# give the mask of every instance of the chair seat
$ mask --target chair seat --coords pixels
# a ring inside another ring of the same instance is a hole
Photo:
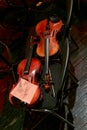
[[[58,100],[57,96],[60,89],[60,84],[59,86],[60,82],[60,78],[61,68],[61,64],[59,63],[54,63],[50,65],[50,70],[52,78],[52,79],[53,91],[52,90],[51,87],[49,91],[45,91],[47,90],[45,89],[43,84],[44,84],[44,80],[43,83],[41,85],[42,100],[40,104],[40,107],[37,106],[38,108],[43,109],[51,109],[56,107]],[[42,71],[41,81],[40,82],[42,82],[42,79],[43,81],[45,74],[45,70],[44,72],[45,69],[43,65],[43,73]],[[54,90],[54,95],[53,97],[52,93]]]

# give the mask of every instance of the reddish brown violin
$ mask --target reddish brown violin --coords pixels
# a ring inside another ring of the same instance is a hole
[[[49,51],[49,55],[52,56],[54,55],[59,51],[60,47],[57,40],[56,39],[56,35],[59,31],[60,33],[61,27],[62,29],[63,24],[62,20],[58,20],[60,21],[54,23],[50,21],[49,22],[50,32],[49,39],[50,37]],[[39,57],[44,57],[45,55],[44,49],[45,51],[44,46],[45,48],[44,41],[44,32],[46,31],[46,27],[48,20],[49,19],[46,19],[41,21],[37,24],[36,28],[36,32],[39,37],[40,35],[40,41],[37,47],[36,51],[37,55],[41,56]]]
[[[41,63],[38,59],[34,58],[32,58],[32,53],[33,49],[32,44],[30,47],[28,59],[25,59],[20,62],[17,69],[17,72],[19,76],[19,80],[18,80],[17,84],[13,85],[13,87],[10,92],[9,97],[9,99],[10,103],[16,105],[14,106],[27,105],[29,107],[33,106],[39,101],[41,94],[41,92],[39,84],[37,81],[38,74],[40,74],[41,70]]]

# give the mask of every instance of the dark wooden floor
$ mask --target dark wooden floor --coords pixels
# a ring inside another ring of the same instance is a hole
[[[78,87],[72,90],[72,92],[70,93],[68,101],[70,105],[69,106],[71,110],[75,126],[75,129],[73,130],[87,130],[87,21],[86,19],[84,20],[80,20],[82,21],[78,23],[73,25],[72,28],[72,35],[77,44],[78,44],[79,48],[72,53],[70,58],[75,68],[75,73],[78,80]],[[6,88],[6,93],[4,102],[3,106],[3,110],[0,115],[0,130],[23,130],[23,125],[24,121],[25,113],[23,110],[15,108],[9,103],[8,98],[8,91]],[[51,123],[53,123],[54,118],[52,121]],[[0,98],[1,101],[3,99],[1,98]],[[74,44],[73,45],[74,47]]]
[[[87,20],[83,21],[81,21],[81,23],[76,26],[75,25],[72,29],[72,34],[79,47],[80,48],[71,55],[71,60],[75,68],[76,77],[77,77],[79,81],[78,84],[79,84],[76,91],[75,100],[73,105],[72,110],[75,126],[76,127],[75,130],[87,130]]]

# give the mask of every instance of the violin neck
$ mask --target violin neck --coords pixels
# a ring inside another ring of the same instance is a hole
[[[24,69],[24,74],[28,74],[29,72],[30,65],[32,57],[33,51],[33,47],[34,45],[33,42],[31,46],[30,44],[29,52],[27,57],[27,61]]]
[[[45,51],[44,49],[45,55],[45,74],[48,75],[49,71],[49,54],[50,40],[50,28],[49,19],[48,17],[47,21],[45,33]]]
[[[45,38],[45,73],[48,74],[49,72],[49,50],[50,38],[48,37],[49,38]]]
[[[50,28],[50,22],[49,24],[50,21],[48,17],[46,27],[46,32],[48,30],[49,32]]]

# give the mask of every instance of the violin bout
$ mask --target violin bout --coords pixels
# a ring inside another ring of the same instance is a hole
[[[59,41],[56,39],[56,34],[61,31],[61,29],[63,25],[63,24],[62,20],[59,21],[55,23],[51,23],[53,22],[49,21],[50,31],[49,39],[50,43],[49,44],[49,55],[52,56],[56,54],[60,49]],[[36,32],[39,37],[40,35],[40,40],[37,46],[36,51],[37,55],[41,57],[44,57],[45,55],[45,36],[44,35],[46,27],[47,19],[41,21],[37,24],[36,28]]]
[[[19,106],[24,105],[25,107],[25,105],[29,107],[34,106],[38,101],[40,97],[41,93],[39,86],[31,83],[24,79],[20,78],[18,83],[16,84],[18,85],[13,85],[13,87],[10,92],[9,97],[9,99],[10,103],[16,106]]]
[[[41,96],[41,91],[40,86],[37,80],[37,77],[41,70],[41,63],[38,59],[34,58],[32,58],[30,68],[29,70],[29,74],[25,75],[24,73],[23,75],[24,68],[26,64],[26,59],[23,59],[19,64],[17,70],[17,72],[19,76],[18,82],[15,84],[13,84],[13,86],[9,94],[9,100],[11,104],[16,106],[17,107],[24,106],[28,107],[32,107],[36,105],[40,100]]]

